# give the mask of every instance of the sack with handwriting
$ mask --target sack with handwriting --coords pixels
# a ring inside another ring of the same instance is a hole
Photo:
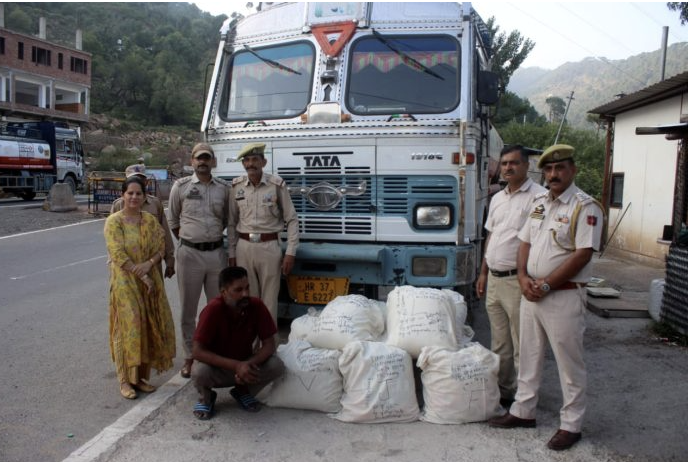
[[[444,291],[430,288],[420,288],[409,286],[399,286],[390,292],[387,301],[387,343],[405,350],[414,358],[418,357],[422,348],[426,346],[437,346],[455,350],[458,346],[456,331],[456,310],[454,301],[450,295]]]
[[[341,408],[340,400],[343,390],[342,376],[339,371],[338,361],[341,354],[340,350],[333,350],[314,348],[307,342],[302,340],[294,340],[285,345],[280,345],[277,350],[277,355],[283,362],[285,366],[285,371],[283,375],[273,381],[271,385],[265,388],[257,395],[257,399],[269,406],[313,410],[324,412],[338,412]]]
[[[499,357],[478,343],[473,343],[456,351],[438,347],[423,347],[416,365],[422,370],[421,379],[423,386],[424,408],[420,420],[440,424],[456,424],[483,421],[498,415],[500,408],[500,393],[498,385]]]
[[[337,297],[325,306],[312,329],[305,339],[314,346],[318,348],[337,349],[341,350],[350,342],[358,340],[375,341],[381,336],[385,328],[383,314],[376,302],[358,294]]]
[[[393,422],[409,422],[418,420],[419,410],[415,389],[412,360],[408,353],[398,348],[379,342],[357,341],[350,343],[345,347],[339,360],[339,367],[343,377],[344,391],[341,400],[342,409],[331,417],[346,422],[370,423]]]
[[[288,342],[291,342],[295,340],[305,340],[308,336],[315,328],[319,320],[320,312],[313,307],[310,307],[306,314],[296,318],[292,321],[288,338]]]

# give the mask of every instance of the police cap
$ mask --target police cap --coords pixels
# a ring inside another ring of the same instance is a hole
[[[145,170],[145,166],[141,164],[135,164],[133,165],[129,165],[125,170],[125,174],[126,178],[128,178],[135,175],[145,179],[146,177]]]
[[[574,149],[572,146],[563,144],[556,144],[546,149],[540,157],[538,161],[537,167],[542,168],[549,163],[558,162],[574,158]]]
[[[198,143],[193,147],[191,155],[192,159],[193,159],[203,154],[207,154],[211,156],[212,157],[214,157],[214,152],[212,148],[209,144],[205,143]]]
[[[258,155],[264,157],[265,146],[266,147],[265,143],[250,143],[252,144],[245,145],[242,149],[237,156],[237,160],[242,160],[245,156]]]

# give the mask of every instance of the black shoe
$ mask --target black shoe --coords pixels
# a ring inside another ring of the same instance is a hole
[[[580,432],[576,433],[570,432],[565,430],[559,429],[555,434],[550,440],[547,445],[551,450],[559,451],[568,449],[581,439],[582,436]]]
[[[525,428],[532,428],[536,426],[536,419],[523,419],[515,416],[509,413],[502,416],[492,418],[488,420],[488,424],[493,427],[502,428],[516,428],[520,427]]]

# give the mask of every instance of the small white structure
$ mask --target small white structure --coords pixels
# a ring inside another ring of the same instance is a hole
[[[688,116],[688,71],[636,92],[625,96],[589,111],[608,121],[605,182],[603,192],[603,202],[608,214],[608,241],[607,253],[649,264],[663,266],[673,232],[671,227],[675,204],[678,141],[669,141],[662,136],[636,136],[636,127],[672,125],[685,121]]]

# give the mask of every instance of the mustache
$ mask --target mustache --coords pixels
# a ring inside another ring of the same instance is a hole
[[[241,309],[246,308],[249,306],[249,301],[250,303],[249,297],[244,297],[237,301],[236,306]]]

